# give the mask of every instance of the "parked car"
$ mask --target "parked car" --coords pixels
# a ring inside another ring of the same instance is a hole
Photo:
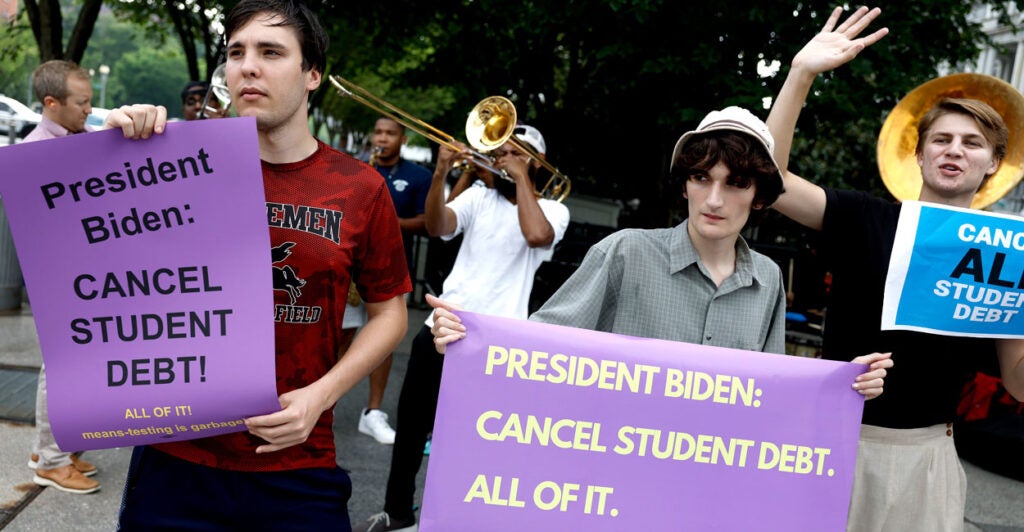
[[[9,135],[13,125],[16,137],[23,137],[29,133],[41,120],[41,115],[33,111],[27,106],[19,101],[0,94],[0,132],[4,135]]]

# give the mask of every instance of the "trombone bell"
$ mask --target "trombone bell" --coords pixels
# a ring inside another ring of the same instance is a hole
[[[569,179],[543,158],[528,144],[521,141],[513,135],[517,122],[517,113],[514,104],[507,98],[500,96],[489,96],[472,108],[466,123],[466,135],[468,143],[475,149],[471,151],[470,163],[485,169],[500,177],[511,179],[501,170],[493,167],[493,159],[485,154],[509,142],[538,162],[552,174],[544,188],[537,195],[560,202],[568,195],[571,185]],[[352,99],[422,135],[432,141],[457,151],[461,149],[452,136],[436,128],[346,79],[332,74],[328,79],[335,87],[340,95]]]
[[[466,124],[466,132],[467,140],[472,147],[482,152],[489,152],[501,146],[512,136],[517,120],[517,114],[513,103],[505,97],[499,96],[490,96],[481,101],[470,111]]]

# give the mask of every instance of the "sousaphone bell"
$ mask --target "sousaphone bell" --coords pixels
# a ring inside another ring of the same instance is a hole
[[[917,126],[921,118],[942,98],[966,98],[979,100],[988,104],[1001,115],[1009,128],[1009,139],[1006,155],[995,175],[986,180],[972,201],[972,208],[981,209],[990,206],[1012,190],[1024,175],[1024,140],[1021,128],[1024,123],[1024,95],[1010,84],[998,78],[977,73],[961,73],[938,78],[920,85],[905,96],[891,111],[884,123],[877,143],[877,160],[882,179],[891,194],[898,200],[917,200],[921,192],[922,178],[915,151],[918,140]]]

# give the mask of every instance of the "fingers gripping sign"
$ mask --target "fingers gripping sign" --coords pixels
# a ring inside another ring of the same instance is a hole
[[[426,301],[434,308],[433,323],[431,331],[435,338],[434,342],[437,353],[444,354],[448,344],[460,340],[466,336],[466,329],[459,317],[451,311],[462,310],[460,306],[427,294]]]
[[[282,410],[271,414],[248,418],[244,421],[250,433],[265,440],[269,444],[258,446],[256,453],[267,453],[277,451],[306,441],[324,410],[325,396],[319,392],[315,384],[284,393],[279,398]]]
[[[881,395],[883,391],[884,379],[887,374],[887,369],[893,367],[894,363],[891,358],[891,353],[873,353],[868,355],[864,355],[853,359],[853,363],[864,364],[868,366],[868,370],[856,377],[853,388],[867,399],[872,399]]]
[[[120,128],[125,138],[138,139],[147,139],[154,134],[161,134],[165,130],[167,119],[166,107],[147,104],[124,105],[111,111],[104,122],[104,129]]]

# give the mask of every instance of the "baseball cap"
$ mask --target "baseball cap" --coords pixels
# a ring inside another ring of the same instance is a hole
[[[513,131],[514,135],[519,139],[529,144],[540,154],[546,154],[546,144],[541,132],[534,127],[522,124],[516,126]]]
[[[710,112],[700,123],[696,130],[690,131],[681,136],[677,142],[673,151],[672,166],[689,140],[696,136],[714,131],[728,130],[748,135],[759,142],[765,149],[776,169],[779,177],[778,189],[782,190],[783,177],[778,164],[773,155],[775,142],[767,126],[762,120],[746,109],[734,106]]]
[[[209,88],[209,84],[204,81],[189,81],[184,88],[180,94],[183,104],[189,95],[195,93],[201,93],[205,94]]]

